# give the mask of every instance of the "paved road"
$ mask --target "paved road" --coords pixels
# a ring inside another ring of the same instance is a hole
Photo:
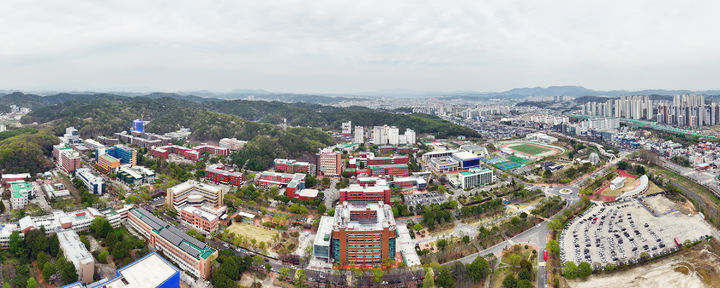
[[[31,181],[35,195],[35,198],[33,202],[37,203],[44,212],[48,212],[48,213],[52,211],[52,208],[48,203],[45,197],[46,197],[45,192],[41,185],[36,182],[37,181]]]

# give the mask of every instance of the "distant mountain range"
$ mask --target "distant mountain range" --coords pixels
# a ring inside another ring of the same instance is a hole
[[[117,95],[129,97],[141,96],[151,98],[158,98],[167,97],[197,102],[208,102],[226,100],[248,99],[292,103],[301,102],[305,103],[330,105],[345,101],[374,100],[380,98],[398,99],[403,98],[438,98],[452,100],[478,101],[491,98],[518,99],[533,97],[567,96],[578,97],[588,96],[601,97],[617,97],[625,95],[662,95],[669,96],[677,94],[702,94],[711,98],[720,97],[720,90],[678,90],[650,89],[633,91],[629,90],[594,90],[579,86],[550,86],[548,87],[516,88],[501,92],[457,91],[429,91],[407,90],[386,90],[352,93],[326,93],[308,94],[275,92],[259,89],[235,89],[228,92],[216,92],[207,90],[183,91],[172,93],[155,92],[151,93],[127,92],[115,92],[99,93],[83,91],[77,92],[66,92],[52,91],[36,92],[37,95],[93,95],[91,97],[97,97],[97,95]],[[13,90],[0,90],[0,95],[7,94],[19,95]],[[47,102],[48,98],[40,101]]]

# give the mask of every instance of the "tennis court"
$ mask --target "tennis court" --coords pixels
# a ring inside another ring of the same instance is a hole
[[[508,161],[508,162],[501,163],[496,165],[498,168],[505,171],[514,169],[522,166],[522,165],[515,162]]]
[[[519,157],[515,156],[511,156],[507,158],[509,160],[516,163],[520,164],[524,164],[530,159],[526,159]]]
[[[505,162],[508,160],[501,158],[497,157],[499,158],[493,158],[485,160],[486,163],[493,165]]]

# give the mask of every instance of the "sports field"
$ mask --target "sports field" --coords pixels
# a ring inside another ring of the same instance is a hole
[[[257,226],[252,224],[244,223],[240,223],[234,222],[231,226],[227,228],[229,231],[234,233],[245,238],[254,238],[258,242],[263,241],[267,243],[271,243],[274,235],[278,234],[276,231]]]
[[[548,144],[531,141],[516,140],[514,141],[501,142],[500,145],[501,149],[506,153],[525,158],[542,158],[556,155],[564,153],[566,151],[561,147],[556,146]]]
[[[528,144],[518,144],[520,145],[515,145],[510,148],[514,150],[527,154],[534,155],[538,155],[552,150],[541,147]]]

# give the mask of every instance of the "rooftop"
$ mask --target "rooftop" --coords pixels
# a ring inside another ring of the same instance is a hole
[[[209,221],[211,221],[218,218],[218,216],[201,209],[191,206],[186,206],[181,209],[189,213],[195,214]]]
[[[60,245],[62,248],[67,260],[71,261],[77,267],[81,266],[81,264],[90,263],[94,262],[94,259],[92,255],[81,241],[80,238],[76,232],[72,230],[65,230],[67,231],[58,232],[57,234]]]
[[[464,151],[460,152],[456,152],[451,155],[456,158],[464,161],[468,160],[479,159],[479,157],[473,153],[472,153]]]
[[[391,208],[391,206],[381,203],[351,203],[345,202],[336,206],[334,219],[333,220],[333,229],[344,229],[363,231],[381,230],[386,227],[391,228],[395,226],[395,222]],[[351,219],[351,212],[358,212],[360,211],[370,211],[375,212],[376,218]]]
[[[18,174],[2,174],[2,179],[22,179],[29,178],[32,176],[28,173],[20,173]]]
[[[200,183],[196,181],[192,180],[187,181],[170,188],[168,188],[168,192],[176,194],[187,190],[195,189],[206,190],[211,192],[216,193],[221,190],[220,189],[220,188],[216,186]]]
[[[21,198],[26,197],[28,193],[32,191],[32,184],[25,182],[13,182],[11,184],[12,198]]]
[[[464,176],[468,176],[476,174],[491,172],[493,171],[490,169],[471,169],[471,170],[458,173]]]
[[[317,197],[319,191],[315,189],[302,189],[298,194],[300,197],[313,198]]]
[[[122,288],[159,287],[180,271],[174,266],[155,252],[153,252],[140,259],[122,268],[118,269],[116,277],[105,282],[99,284],[93,287]]]
[[[146,210],[140,207],[136,207],[129,211],[132,213],[147,225],[153,228],[153,231],[161,237],[174,245],[184,252],[197,259],[206,259],[216,251],[205,244],[206,243],[201,242],[162,220]]]
[[[389,164],[385,165],[374,165],[370,167],[373,169],[378,169],[391,168],[408,167],[407,164]]]
[[[330,246],[330,241],[334,218],[333,216],[322,216],[320,220],[317,233],[314,241],[314,245],[323,246]]]
[[[104,157],[107,160],[111,162],[115,162],[120,160],[108,154],[104,154],[100,157]]]

